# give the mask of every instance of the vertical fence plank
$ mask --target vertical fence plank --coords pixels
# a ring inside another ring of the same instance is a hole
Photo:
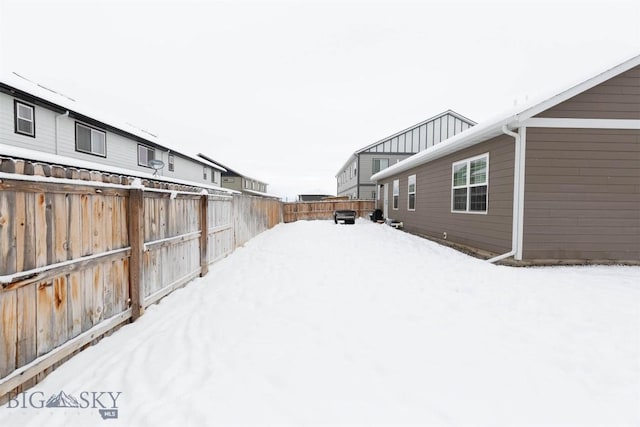
[[[24,271],[25,267],[25,255],[26,233],[26,224],[27,220],[26,215],[26,196],[24,192],[15,192],[15,210],[14,219],[15,241],[16,272]]]
[[[208,230],[209,228],[208,223],[208,219],[209,195],[203,195],[200,199],[200,204],[199,208],[200,216],[200,228],[201,232],[200,239],[200,265],[201,269],[200,276],[205,276],[208,272]]]
[[[59,276],[53,280],[53,298],[52,317],[53,343],[54,347],[64,343],[68,340],[68,328],[67,305],[67,276]]]
[[[82,228],[81,235],[82,255],[84,256],[92,254],[92,211],[91,206],[92,204],[90,195],[82,194],[80,199],[81,205],[81,214],[82,212],[81,220]]]
[[[77,272],[69,275],[68,279],[67,306],[67,311],[68,315],[67,320],[67,333],[70,339],[78,335],[82,332],[82,321],[83,289],[81,281],[83,276],[82,273]]]
[[[36,195],[32,193],[27,193],[25,196],[25,211],[24,260],[23,270],[28,270],[36,267]]]
[[[104,289],[104,275],[105,273],[104,264],[94,266],[93,271],[93,276],[91,284],[93,293],[93,311],[92,324],[96,325],[104,319],[105,300]]]
[[[131,299],[132,317],[134,321],[144,313],[144,296],[141,288],[142,284],[142,257],[144,245],[144,217],[143,191],[140,189],[131,189],[129,193],[129,243],[131,247],[131,252],[129,264],[129,294]]]
[[[74,337],[78,335],[82,332],[83,302],[83,280],[84,276],[82,272],[74,272],[69,275],[68,284],[68,317],[67,324],[69,337]],[[82,200],[80,195],[71,193],[68,197],[68,255],[69,259],[75,259],[82,256]]]
[[[37,334],[36,323],[36,296],[37,284],[31,284],[17,289],[17,314],[18,312],[17,348],[16,363],[17,367],[21,367],[32,361],[36,358],[36,338]]]
[[[85,332],[93,326],[94,311],[93,296],[93,288],[92,284],[93,278],[93,268],[86,268],[84,271],[80,272],[82,292],[81,300],[82,304],[81,331]]]
[[[68,234],[68,200],[66,194],[54,194],[52,198],[53,225],[53,232],[54,262],[58,262],[67,260],[68,252]]]
[[[1,325],[0,334],[0,378],[4,377],[15,369],[16,357],[17,331],[18,327],[17,322],[18,314],[17,316],[16,291],[4,292],[0,291],[0,319]]]
[[[37,333],[37,356],[43,355],[50,351],[53,347],[53,321],[52,317],[53,297],[53,282],[40,282],[37,287],[37,311],[36,315]]]

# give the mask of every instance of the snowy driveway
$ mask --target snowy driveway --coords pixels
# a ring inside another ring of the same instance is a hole
[[[330,220],[282,225],[262,234],[211,268],[208,276],[187,285],[148,310],[144,316],[66,363],[33,389],[47,396],[62,391],[77,398],[82,392],[118,392],[118,419],[102,420],[97,410],[58,408],[0,408],[0,426],[67,426],[71,425],[192,426],[243,424],[382,424],[459,425],[567,424],[636,425],[640,422],[640,283],[640,267],[590,267],[517,269],[490,265],[439,245],[381,225],[360,221],[355,225],[334,225]]]

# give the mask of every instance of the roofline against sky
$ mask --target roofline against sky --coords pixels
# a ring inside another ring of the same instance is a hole
[[[370,179],[375,182],[389,177],[469,147],[478,144],[503,133],[502,129],[505,125],[510,128],[516,128],[520,126],[528,119],[618,75],[640,65],[640,55],[637,55],[582,82],[558,93],[551,97],[523,108],[516,112],[474,126],[446,140],[393,165],[388,168],[373,175]]]

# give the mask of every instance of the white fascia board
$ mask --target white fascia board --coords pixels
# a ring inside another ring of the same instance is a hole
[[[218,165],[212,162],[206,160],[195,156],[185,155],[187,157],[202,164],[209,166],[222,172],[226,172],[227,170],[221,166]],[[183,153],[178,153],[181,154]]]
[[[567,89],[552,97],[536,104],[518,113],[518,120],[522,122],[550,108],[600,84],[620,74],[640,65],[640,54],[630,59],[591,78]]]
[[[502,133],[501,129],[504,124],[511,129],[533,125],[527,124],[532,117],[628,70],[640,65],[640,54],[596,76],[541,102],[536,103],[532,106],[518,110],[497,120],[476,125],[422,152],[416,154],[374,175],[370,178],[373,182],[407,170],[489,139]],[[634,122],[627,125],[635,126]]]
[[[522,122],[522,125],[527,127],[550,128],[572,128],[619,129],[640,129],[640,120],[628,119],[591,119],[569,118],[531,118]]]
[[[334,177],[337,178],[346,168],[353,160],[357,159],[357,154],[355,153],[353,153],[349,158],[343,165],[339,171],[338,171]]]

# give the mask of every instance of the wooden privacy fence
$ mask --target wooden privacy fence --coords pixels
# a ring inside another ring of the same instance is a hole
[[[283,221],[280,201],[219,192],[212,194],[200,188],[154,181],[142,181],[128,177],[0,158],[0,402],[12,391],[17,392],[33,385],[58,365],[103,335],[142,315],[146,307],[198,276],[206,274],[210,264],[224,257],[255,235]]]
[[[299,220],[307,220],[332,219],[334,210],[351,210],[356,211],[358,217],[368,217],[369,213],[375,209],[375,201],[371,200],[324,200],[320,201],[283,203],[283,219],[285,223],[292,222]]]

